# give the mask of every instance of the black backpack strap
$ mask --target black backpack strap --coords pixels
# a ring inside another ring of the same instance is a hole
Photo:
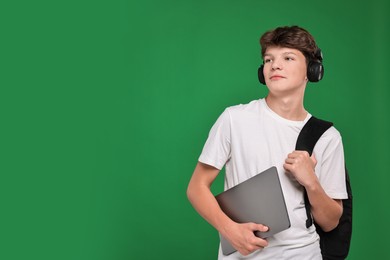
[[[315,145],[325,131],[327,131],[333,124],[333,123],[315,118],[313,115],[307,122],[302,129],[298,137],[295,150],[300,150],[307,151],[311,156]],[[306,190],[304,190],[304,197],[306,213],[307,214],[306,227],[309,228],[313,224],[313,220],[311,214],[310,208],[310,204]]]
[[[311,156],[315,145],[325,131],[329,129],[334,124],[331,122],[325,121],[312,116],[307,122],[302,129],[298,137],[295,150],[302,150],[307,151]]]

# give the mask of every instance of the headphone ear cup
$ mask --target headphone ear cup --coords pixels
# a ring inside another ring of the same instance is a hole
[[[261,65],[258,69],[258,78],[260,83],[265,85],[266,84],[265,81],[264,72],[263,74],[264,65]]]
[[[321,62],[315,61],[310,61],[308,65],[307,72],[307,77],[310,82],[316,82],[320,81],[323,77],[324,73],[324,68]]]

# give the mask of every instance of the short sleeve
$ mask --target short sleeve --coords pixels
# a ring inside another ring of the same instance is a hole
[[[327,143],[326,148],[324,151],[323,156],[321,167],[321,173],[319,177],[320,182],[327,195],[334,199],[344,199],[349,198],[346,191],[345,172],[344,151],[341,137],[338,131],[334,128],[330,128],[326,139],[331,138]]]
[[[220,170],[221,170],[230,157],[231,151],[231,124],[230,115],[228,109],[225,110],[219,117],[213,126],[210,131],[206,142],[204,146],[201,154],[198,161],[208,165],[210,165]]]

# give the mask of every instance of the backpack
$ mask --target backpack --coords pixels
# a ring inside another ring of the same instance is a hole
[[[322,255],[324,260],[332,260],[345,259],[348,254],[350,246],[352,231],[352,193],[348,171],[345,168],[346,178],[346,186],[348,195],[348,199],[342,200],[343,206],[343,212],[338,225],[335,229],[329,232],[324,232],[315,222],[316,230],[320,237],[320,246]],[[302,150],[306,151],[311,155],[313,151],[315,144],[326,130],[333,126],[333,123],[318,119],[314,117],[311,117],[302,129],[298,137],[296,145],[296,150]],[[304,194],[305,205],[307,217],[306,226],[308,228],[314,223],[310,211],[310,205],[307,194],[305,189]]]

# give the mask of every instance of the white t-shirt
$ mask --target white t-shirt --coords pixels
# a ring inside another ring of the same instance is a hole
[[[307,229],[305,223],[307,219],[303,196],[303,188],[298,182],[287,175],[284,170],[283,165],[288,154],[294,151],[297,138],[300,131],[311,116],[309,113],[304,121],[293,121],[283,118],[271,110],[267,105],[264,98],[244,105],[239,105],[227,108],[220,116],[213,126],[199,159],[200,162],[222,169],[225,165],[225,190],[234,186],[244,181],[258,173],[272,166],[277,167],[283,190],[291,224],[290,228],[267,239],[269,245],[264,249],[245,257],[237,252],[225,257],[219,249],[219,259],[294,259],[294,255],[299,259],[321,259],[318,238],[314,225]],[[324,190],[332,199],[343,199],[347,198],[345,183],[344,152],[340,133],[332,126],[323,135],[317,143],[313,152],[317,161],[315,171]]]

